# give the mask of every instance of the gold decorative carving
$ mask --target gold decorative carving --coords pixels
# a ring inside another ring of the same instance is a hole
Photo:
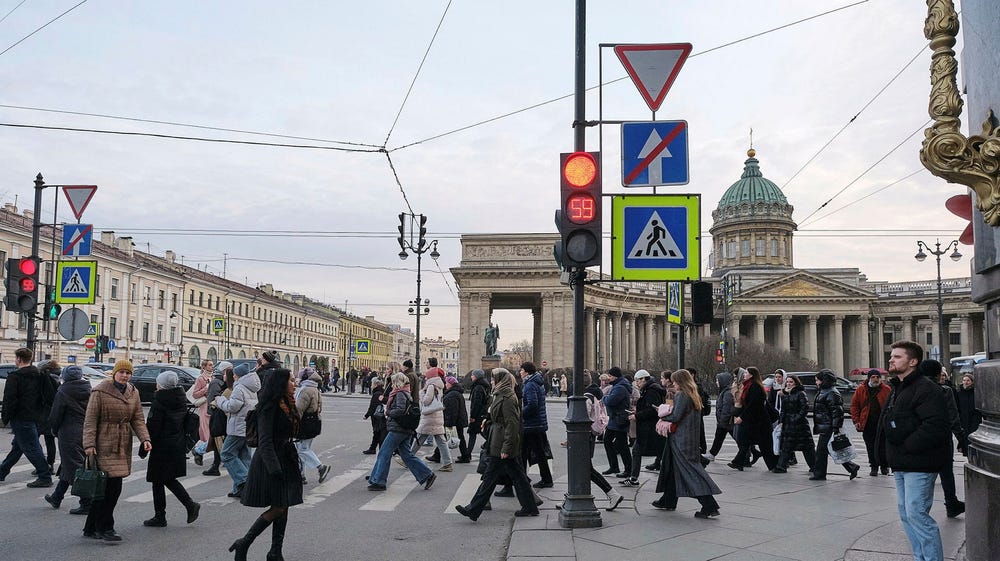
[[[817,285],[801,279],[796,279],[784,285],[776,287],[772,290],[768,291],[760,296],[786,296],[805,297],[828,296],[841,296],[839,292],[821,287]]]
[[[1000,127],[991,109],[982,126],[982,134],[966,138],[960,131],[960,120],[963,104],[956,80],[958,66],[954,50],[959,23],[953,0],[927,0],[928,14],[923,30],[932,50],[929,113],[934,120],[933,126],[925,130],[925,137],[920,153],[920,161],[931,173],[948,181],[970,187],[975,193],[976,206],[983,214],[985,222],[993,226],[1000,226]]]

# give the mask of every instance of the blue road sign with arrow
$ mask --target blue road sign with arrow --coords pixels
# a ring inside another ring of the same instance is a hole
[[[639,187],[688,184],[689,180],[687,121],[652,121],[622,123],[622,184],[626,187]]]

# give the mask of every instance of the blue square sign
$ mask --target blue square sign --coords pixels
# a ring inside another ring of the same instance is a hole
[[[622,184],[626,187],[640,187],[670,185],[681,185],[689,183],[688,130],[687,121],[652,121],[622,123]]]

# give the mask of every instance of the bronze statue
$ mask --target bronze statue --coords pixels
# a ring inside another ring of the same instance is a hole
[[[497,356],[497,343],[499,336],[499,327],[494,325],[490,321],[489,327],[485,330],[484,341],[486,348],[486,356]]]

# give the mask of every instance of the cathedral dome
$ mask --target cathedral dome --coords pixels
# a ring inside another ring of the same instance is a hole
[[[759,166],[759,160],[755,159],[756,152],[752,149],[747,152],[749,157],[745,162],[744,170],[740,180],[732,184],[719,201],[718,209],[729,206],[737,206],[744,203],[754,204],[758,202],[787,204],[787,199],[779,187],[773,182],[763,176]]]

